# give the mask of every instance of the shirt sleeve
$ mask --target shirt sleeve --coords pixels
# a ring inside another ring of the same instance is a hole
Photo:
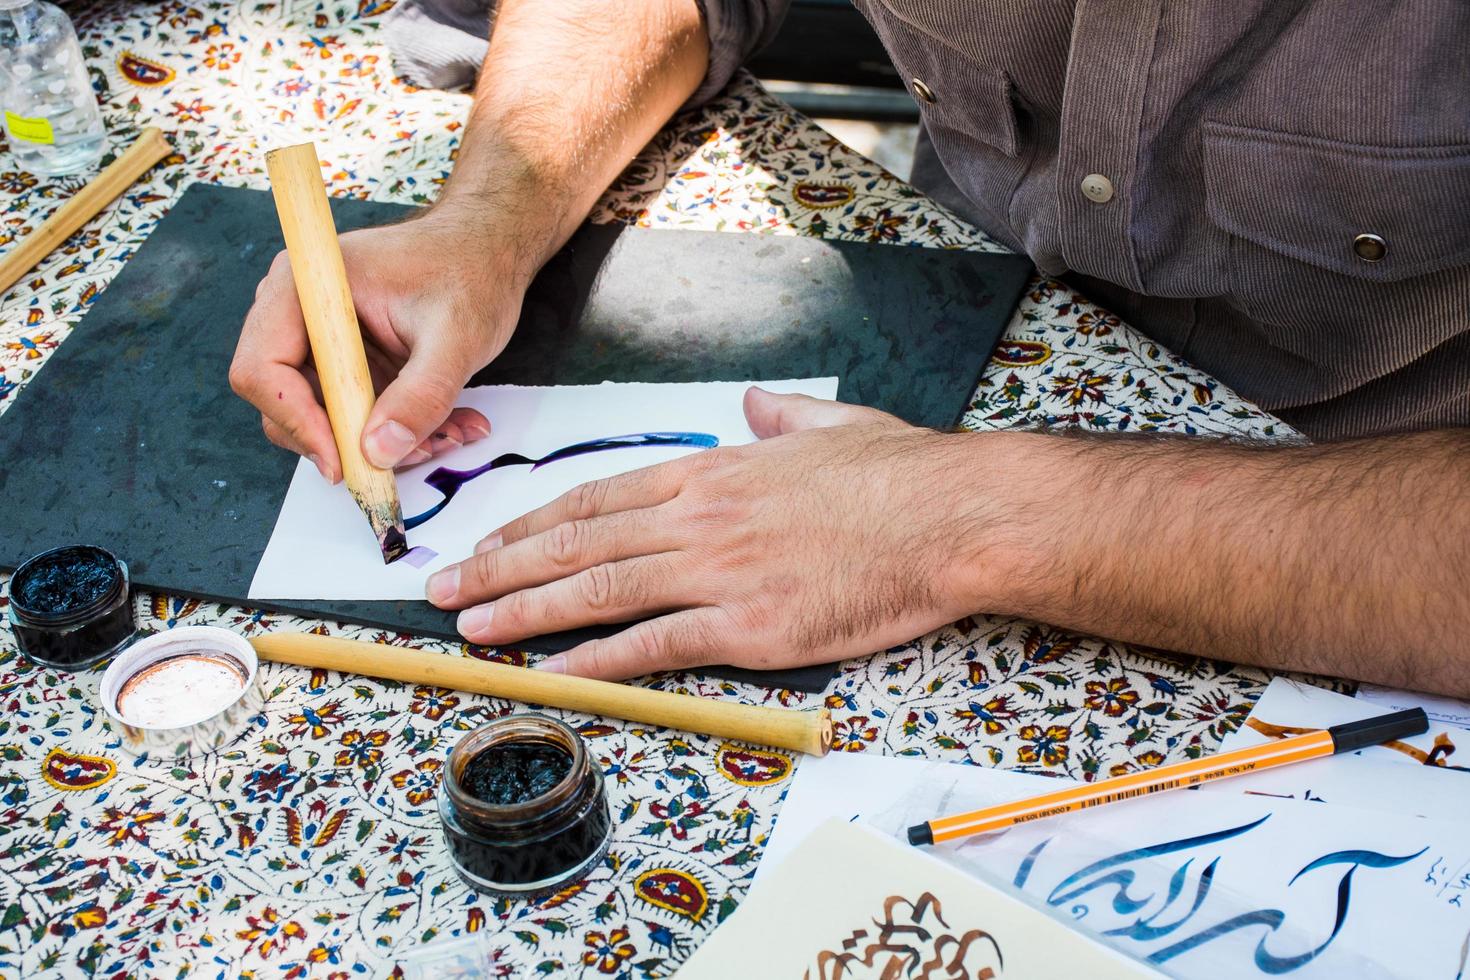
[[[774,38],[785,16],[790,0],[696,0],[705,23],[710,45],[707,75],[684,108],[700,106],[723,89],[737,69],[751,56]]]

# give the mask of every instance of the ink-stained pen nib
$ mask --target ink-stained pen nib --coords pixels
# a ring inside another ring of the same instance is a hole
[[[403,525],[399,523],[386,529],[380,537],[380,545],[385,565],[389,564],[405,556],[409,550]]]

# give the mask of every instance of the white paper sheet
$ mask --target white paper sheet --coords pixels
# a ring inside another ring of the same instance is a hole
[[[467,557],[485,534],[585,482],[641,468],[699,451],[685,447],[642,447],[610,450],[557,461],[537,469],[522,465],[493,470],[464,486],[442,513],[408,534],[409,545],[438,552],[434,558],[418,567],[403,560],[385,566],[366,521],[343,485],[329,486],[305,459],[298,464],[272,535],[254,575],[248,596],[253,599],[331,599],[386,600],[423,599],[425,582],[434,571]],[[457,404],[479,410],[491,421],[491,436],[398,474],[398,485],[405,515],[419,514],[443,498],[423,480],[435,468],[471,469],[509,451],[535,459],[564,446],[592,439],[654,431],[693,431],[713,434],[724,447],[756,441],[743,415],[742,401],[748,382],[712,382],[684,384],[614,384],[534,388],[499,385],[465,390]],[[759,382],[765,390],[781,393],[796,392],[827,399],[836,398],[838,378]]]
[[[1182,791],[1102,807],[932,849],[932,853],[986,880],[1019,889],[1046,908],[1172,976],[1199,978],[1254,976],[1455,978],[1462,975],[1470,942],[1470,846],[1463,824],[1270,797]],[[976,767],[844,754],[802,760],[760,865],[777,864],[806,832],[828,817],[857,818],[897,838],[914,822],[1067,786],[1063,781]]]
[[[1409,815],[1462,820],[1470,813],[1470,771],[1423,765],[1423,760],[1437,751],[1445,766],[1470,766],[1470,732],[1433,721],[1427,734],[1401,740],[1408,751],[1386,746],[1369,747],[1358,752],[1301,763],[1203,785],[1202,792],[1253,793],[1348,805]],[[1270,740],[1250,725],[1254,722],[1304,728],[1324,728],[1398,710],[1276,676],[1256,704],[1245,726],[1223,739],[1221,751],[1246,747]]]
[[[1123,956],[1011,890],[990,884],[865,825],[830,819],[802,841],[791,856],[761,882],[679,970],[675,980],[757,980],[804,977],[808,980],[855,980],[1025,978],[1075,977],[1090,980],[1140,980],[1162,976],[1156,971]]]
[[[1394,689],[1368,684],[1361,684],[1356,694],[1358,699],[1380,706],[1386,711],[1422,707],[1431,720],[1462,728],[1470,729],[1470,703],[1440,696]]]

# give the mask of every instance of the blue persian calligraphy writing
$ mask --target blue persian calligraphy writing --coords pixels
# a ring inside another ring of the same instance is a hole
[[[1269,820],[1269,814],[1251,822],[1214,832],[1123,851],[1094,862],[1066,876],[1047,894],[1048,905],[1064,907],[1078,920],[1094,911],[1085,897],[1099,890],[1112,912],[1131,921],[1099,932],[1148,944],[1183,929],[1198,917],[1221,873],[1222,855],[1208,853],[1212,846],[1249,833]],[[1427,848],[1398,857],[1360,848],[1329,852],[1307,863],[1288,881],[1288,888],[1304,877],[1325,867],[1345,868],[1336,886],[1333,924],[1327,936],[1313,948],[1281,956],[1267,948],[1267,942],[1289,918],[1285,909],[1266,907],[1228,916],[1222,921],[1190,933],[1148,955],[1146,960],[1159,965],[1229,934],[1260,925],[1265,929],[1252,954],[1255,966],[1262,973],[1274,975],[1295,971],[1325,952],[1342,931],[1350,912],[1354,874],[1361,868],[1384,869],[1399,866],[1425,854]],[[1171,875],[1164,895],[1136,887],[1145,863],[1172,854],[1184,859]],[[1024,858],[1014,878],[1015,887],[1024,888],[1051,837],[1036,845]],[[1204,864],[1195,877],[1192,893],[1185,897],[1196,862]]]

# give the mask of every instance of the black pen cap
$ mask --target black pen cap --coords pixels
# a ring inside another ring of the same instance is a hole
[[[1335,754],[1354,751],[1395,739],[1424,734],[1428,729],[1428,718],[1423,708],[1412,708],[1355,722],[1332,726],[1327,729],[1333,740]]]

